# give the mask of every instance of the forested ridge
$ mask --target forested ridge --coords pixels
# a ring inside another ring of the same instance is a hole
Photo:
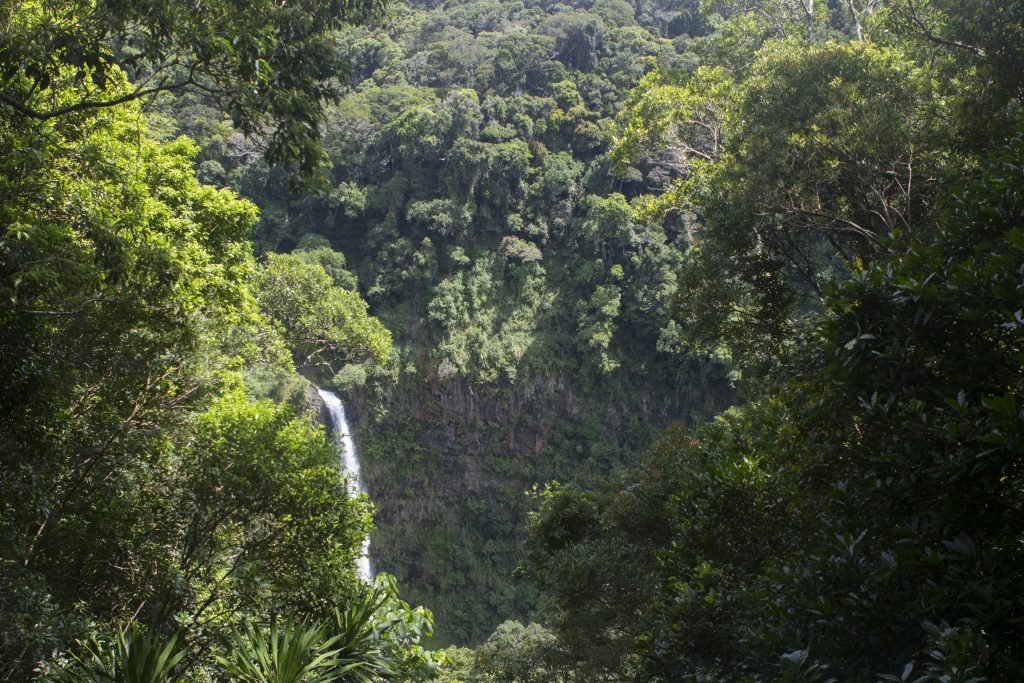
[[[635,456],[674,420],[703,421],[732,402],[726,368],[680,347],[669,310],[687,231],[685,221],[653,222],[634,218],[629,201],[646,186],[639,171],[631,181],[613,172],[609,149],[616,115],[633,84],[653,67],[679,71],[697,60],[681,34],[658,26],[678,19],[679,10],[645,9],[641,16],[623,2],[584,8],[489,2],[440,7],[391,4],[391,18],[380,27],[349,29],[343,37],[343,54],[351,66],[345,94],[325,115],[324,149],[330,162],[318,192],[292,193],[287,170],[244,160],[215,112],[189,97],[169,103],[164,115],[201,142],[199,174],[230,181],[261,208],[253,239],[262,250],[310,254],[338,250],[337,265],[395,337],[395,353],[384,368],[349,363],[327,379],[343,391],[360,418],[356,429],[376,510],[375,565],[395,574],[409,597],[431,607],[437,620],[435,644],[482,641],[504,618],[526,618],[535,605],[532,587],[511,577],[518,561],[528,505],[524,491],[550,480],[596,480]]]
[[[653,0],[306,3],[49,0],[0,7],[0,452],[0,679],[118,681],[1016,681],[1024,677],[1021,586],[1024,581],[1024,343],[1024,110],[1024,3],[986,0]],[[313,386],[337,390],[350,413],[371,498],[350,495]],[[355,562],[371,529],[376,581],[361,580]]]

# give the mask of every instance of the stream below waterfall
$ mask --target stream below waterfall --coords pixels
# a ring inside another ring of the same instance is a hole
[[[349,480],[349,494],[353,496],[367,492],[354,442],[346,416],[344,406],[338,396],[332,392],[322,389],[318,389],[318,393],[326,406],[330,417],[333,438],[340,451],[344,471]],[[369,557],[370,539],[368,535],[364,540],[362,546],[362,553],[357,564],[358,573],[368,581],[373,581],[374,571]]]

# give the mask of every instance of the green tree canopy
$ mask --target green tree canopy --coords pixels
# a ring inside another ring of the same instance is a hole
[[[273,605],[299,611],[360,590],[353,566],[370,523],[365,499],[350,499],[333,451],[321,429],[290,408],[247,399],[238,372],[247,366],[292,371],[291,358],[274,322],[260,312],[260,273],[247,238],[258,211],[229,191],[199,184],[192,166],[196,146],[184,138],[161,144],[147,137],[137,101],[101,109],[85,109],[39,121],[0,106],[0,466],[0,546],[1,676],[18,681],[96,625],[132,620],[177,625],[208,646],[213,634],[241,613],[262,614]],[[332,352],[379,357],[387,352],[388,340],[355,294],[334,288],[324,268],[296,259],[296,270],[311,269],[321,297],[328,297],[325,328]],[[131,86],[112,67],[106,92],[123,92]],[[75,83],[66,79],[50,84],[53,95],[76,94]]]
[[[653,681],[700,677],[716,680],[842,676],[864,679],[927,681],[956,675],[1012,681],[1024,673],[1018,613],[1024,562],[1018,542],[1022,526],[1021,439],[1024,429],[1024,317],[1021,311],[1022,213],[1020,141],[990,159],[985,172],[947,204],[933,231],[906,238],[900,256],[885,257],[824,292],[824,307],[812,331],[800,340],[783,384],[701,428],[673,433],[647,455],[644,465],[597,494],[566,486],[547,489],[532,520],[525,565],[553,602],[560,639],[589,667],[607,667]]]
[[[0,106],[32,119],[45,120],[76,112],[107,107],[162,91],[190,88],[215,98],[245,134],[259,137],[265,145],[267,159],[272,162],[297,162],[304,171],[312,171],[320,160],[319,125],[323,105],[339,92],[330,80],[345,69],[335,49],[334,32],[345,24],[363,23],[382,14],[384,4],[376,0],[353,2],[327,0],[297,4],[267,1],[206,0],[186,6],[170,0],[143,3],[114,0],[21,0],[7,4],[0,43]],[[130,88],[110,88],[110,82],[119,80],[122,69],[130,76]]]
[[[378,320],[367,313],[367,305],[357,293],[337,286],[323,266],[303,255],[269,254],[258,270],[255,278],[256,294],[261,310],[274,322],[300,367],[323,365],[332,370],[343,362],[370,359],[383,363],[391,349],[391,334]]]

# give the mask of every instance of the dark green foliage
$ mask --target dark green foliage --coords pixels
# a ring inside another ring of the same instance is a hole
[[[322,366],[330,371],[344,360],[352,361],[371,360],[382,362],[390,351],[391,336],[381,323],[367,313],[367,305],[356,292],[336,285],[346,274],[330,249],[321,248],[313,251],[300,251],[296,255],[270,254],[257,270],[254,283],[257,302],[261,310],[274,324],[281,337],[292,352],[296,366],[306,369]],[[335,266],[333,276],[320,264],[321,259]]]
[[[132,624],[129,628],[118,630],[110,647],[95,639],[84,645],[85,655],[72,657],[73,663],[56,674],[55,679],[59,681],[97,683],[163,683],[172,679],[171,674],[187,654],[187,650],[175,635],[166,640],[153,633],[144,633],[137,624]]]
[[[379,3],[173,4],[18,2],[7,9],[0,50],[0,501],[0,679],[63,675],[91,680],[294,680],[635,681],[1020,680],[1024,675],[1021,439],[1024,432],[1021,2],[599,1],[573,4],[473,1],[397,4],[386,26],[350,26],[380,15]],[[378,512],[373,557],[440,615],[436,638],[430,613],[400,600],[390,575],[367,587],[352,571],[372,518],[366,496],[349,497],[332,447],[314,421],[315,396],[294,368],[344,391]],[[727,368],[743,378],[747,401],[702,426],[667,426],[704,421],[733,401]],[[233,186],[260,208],[254,260],[248,238],[256,208],[196,180]],[[310,172],[323,160],[321,184],[295,195],[290,170]],[[481,645],[432,655],[424,639]],[[149,91],[170,91],[142,106],[131,102]]]
[[[366,499],[348,497],[332,446],[306,413],[305,387],[298,389],[284,339],[260,312],[257,268],[246,235],[258,212],[229,191],[200,185],[192,169],[193,144],[186,139],[160,144],[147,137],[137,103],[97,110],[92,108],[38,123],[0,106],[0,218],[4,228],[0,240],[0,420],[2,513],[0,522],[0,678],[25,681],[34,668],[47,675],[77,639],[123,624],[153,624],[181,631],[181,639],[208,649],[217,633],[246,616],[261,617],[276,608],[302,614],[361,592],[353,567],[370,522]],[[318,314],[332,352],[351,357],[387,356],[388,339],[356,294],[334,288],[322,267],[299,262],[323,285],[323,298],[346,303]],[[131,625],[118,632],[80,655],[84,669],[160,679],[178,656]],[[248,367],[255,395],[279,393],[297,405],[293,407],[248,398],[241,377]],[[64,74],[48,88],[53,96],[74,95],[74,74]],[[115,96],[129,87],[113,66],[104,92]],[[273,302],[285,311],[302,306],[279,290]]]
[[[560,683],[567,680],[572,680],[569,666],[566,662],[554,634],[538,624],[532,623],[526,626],[514,621],[506,621],[499,625],[495,631],[476,652],[469,680],[475,680],[516,683]]]
[[[233,632],[227,656],[217,658],[220,666],[232,679],[252,683],[328,683],[339,678],[330,671],[336,663],[333,658],[336,653],[332,648],[338,637],[324,639],[324,626],[303,624],[279,627],[276,617],[272,617],[267,631],[247,624],[241,632]]]
[[[589,398],[562,394],[570,379],[530,383],[530,403],[510,391],[476,389],[471,397],[461,382],[438,390],[427,403],[416,393],[393,397],[397,404],[420,419],[387,417],[380,420],[362,449],[364,468],[377,509],[374,545],[377,565],[393,568],[409,600],[430,603],[440,622],[434,643],[471,642],[478,634],[467,625],[483,624],[534,606],[536,597],[532,587],[509,577],[521,553],[523,512],[528,503],[523,493],[537,483],[556,478],[594,484],[647,445],[658,435],[649,422],[661,418],[657,413],[641,416],[630,408],[631,397],[644,395],[644,387],[628,386],[608,396]],[[667,412],[683,409],[665,396],[649,401]],[[569,416],[569,410],[579,410],[579,416]]]
[[[126,615],[147,602],[155,570],[169,560],[158,537],[146,534],[173,503],[166,487],[176,444],[182,444],[189,413],[220,389],[215,374],[227,368],[226,355],[269,359],[278,355],[270,338],[262,347],[257,341],[267,326],[259,321],[245,283],[252,255],[244,237],[256,211],[229,193],[198,185],[191,170],[191,145],[184,140],[162,146],[140,137],[138,109],[123,107],[106,115],[80,114],[40,124],[4,112],[0,145],[5,150],[0,188],[2,220],[0,374],[3,510],[0,536],[4,593],[4,666],[29,666],[57,643],[81,633],[82,621],[93,614]],[[85,598],[84,609],[70,609]]]
[[[815,329],[800,341],[784,386],[708,426],[662,442],[623,488],[596,495],[569,489],[548,490],[532,523],[526,565],[563,616],[557,621],[564,642],[593,667],[608,662],[586,648],[611,636],[619,637],[610,663],[622,671],[631,655],[641,655],[643,680],[775,678],[798,674],[922,681],[968,671],[987,680],[1016,680],[1024,670],[1017,614],[1024,561],[1016,547],[1022,525],[1020,471],[1024,337],[1020,314],[1024,242],[1019,227],[1022,215],[1020,143],[1015,142],[987,165],[986,173],[950,203],[931,236],[902,240],[899,259],[884,260],[827,291]],[[624,602],[637,610],[615,608]]]
[[[577,486],[547,488],[532,518],[523,569],[533,577],[562,646],[586,677],[608,674],[644,681],[717,680],[1018,680],[1024,670],[1019,624],[1022,510],[1020,471],[1024,343],[1021,313],[1024,256],[1019,76],[1000,71],[1018,58],[1015,47],[980,43],[1019,32],[1019,4],[896,3],[880,15],[850,3],[857,35],[887,30],[885,46],[824,41],[809,10],[806,40],[738,45],[733,29],[755,27],[786,7],[767,2],[761,15],[721,5],[723,23],[708,41],[720,69],[649,77],[629,101],[616,151],[639,171],[673,173],[679,180],[666,193],[644,200],[644,214],[698,220],[677,295],[679,329],[663,341],[726,346],[747,372],[750,402],[697,429],[673,433],[648,453],[642,466],[591,492]],[[988,108],[981,126],[961,117],[981,104]]]
[[[882,255],[891,247],[879,237],[930,230],[939,201],[981,164],[986,149],[1007,139],[1020,124],[1019,76],[1006,70],[1021,63],[1011,35],[1020,30],[1020,3],[936,3],[848,4],[847,24],[833,6],[768,2],[749,5],[715,3],[708,6],[721,23],[704,45],[707,65],[691,73],[664,71],[647,76],[626,104],[614,150],[619,172],[676,179],[667,192],[644,199],[645,212],[671,220],[675,211],[690,225],[696,244],[686,255],[676,302],[684,339],[697,347],[728,351],[734,363],[756,375],[778,359],[803,315],[819,309],[822,287]],[[794,38],[797,9],[805,11],[809,29],[800,39]]]
[[[432,680],[436,667],[434,655],[422,648],[421,641],[432,634],[433,623],[430,611],[422,607],[413,608],[398,598],[397,585],[393,577],[384,573],[375,576],[374,585],[359,598],[348,603],[344,609],[336,609],[327,628],[329,634],[337,639],[334,646],[337,650],[331,671],[343,680],[352,680],[364,683],[381,680]]]
[[[395,5],[392,24],[372,30],[345,29],[345,57],[355,64],[345,96],[327,112],[324,143],[332,167],[330,186],[317,193],[292,196],[284,174],[246,156],[244,147],[220,130],[215,114],[186,97],[160,105],[183,130],[195,130],[203,143],[202,161],[217,162],[225,178],[262,209],[254,239],[268,254],[261,270],[261,303],[282,325],[299,365],[320,366],[321,376],[346,392],[372,496],[379,508],[373,558],[438,614],[438,643],[481,641],[504,618],[528,616],[532,590],[511,580],[527,504],[523,491],[550,478],[598,477],[629,459],[674,420],[701,421],[728,403],[730,389],[720,367],[668,340],[680,338],[669,311],[685,239],[678,226],[660,226],[634,217],[631,202],[640,185],[625,187],[609,173],[608,149],[614,115],[629,86],[655,66],[673,69],[691,65],[693,56],[636,19],[637,11],[621,2],[598,3],[591,8],[468,1],[441,8]],[[311,263],[322,267],[338,287],[357,285],[395,340],[395,353],[384,371],[335,354],[328,369],[315,320],[325,303]],[[305,294],[288,298],[300,307],[287,312],[272,299],[290,290]],[[286,272],[303,287],[283,286],[268,274]],[[659,11],[666,20],[685,9],[666,6]]]
[[[0,57],[0,106],[15,115],[41,120],[109,107],[159,92],[192,89],[214,98],[244,134],[264,137],[266,159],[272,163],[295,163],[307,174],[315,170],[321,158],[319,126],[323,105],[339,93],[330,80],[345,68],[334,47],[334,32],[344,25],[364,23],[382,15],[383,4],[374,0],[352,3],[333,0],[296,5],[210,0],[185,7],[170,1],[139,3],[116,0],[96,2],[72,1],[15,3],[8,8]],[[108,87],[120,79],[124,68],[133,84],[122,91]]]
[[[420,638],[431,631],[431,613],[423,608],[412,609],[398,598],[394,579],[382,574],[360,595],[346,601],[345,607],[334,607],[331,618],[323,622],[305,620],[282,624],[276,613],[271,613],[267,626],[251,620],[228,630],[217,647],[221,653],[211,658],[206,649],[184,643],[176,636],[165,638],[155,631],[145,632],[137,623],[116,630],[111,639],[97,634],[75,648],[46,680],[97,683],[160,683],[171,680],[194,680],[187,673],[199,674],[195,680],[210,680],[210,675],[254,683],[328,683],[332,681],[352,681],[370,683],[384,679],[414,681],[432,679],[436,664],[433,657],[418,645]],[[211,668],[214,659],[218,666]]]

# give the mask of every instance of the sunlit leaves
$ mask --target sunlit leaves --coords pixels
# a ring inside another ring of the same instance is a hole
[[[370,359],[382,362],[390,352],[390,334],[378,320],[368,315],[367,305],[356,292],[338,287],[321,265],[298,256],[270,254],[257,272],[256,290],[261,309],[280,327],[281,333],[292,350],[297,364],[301,366],[323,365],[332,367],[344,360],[355,361]]]
[[[345,68],[334,50],[334,31],[346,24],[363,23],[382,14],[384,5],[376,0],[358,2],[322,1],[293,6],[273,2],[239,3],[229,0],[204,0],[186,9],[172,2],[18,2],[5,29],[5,42],[0,54],[0,105],[20,116],[43,120],[106,107],[164,90],[197,89],[219,100],[245,134],[263,137],[268,162],[294,165],[307,174],[314,172],[321,158],[319,122],[324,104],[338,95],[330,79]],[[107,87],[120,78],[120,65],[132,75],[132,85],[121,90]],[[53,85],[66,79],[60,100],[54,97]]]
[[[655,71],[643,77],[626,102],[619,119],[618,131],[612,146],[612,155],[621,170],[630,165],[639,165],[651,168],[664,167],[661,172],[670,178],[688,175],[690,166],[695,160],[716,161],[725,140],[730,118],[733,114],[736,85],[728,74],[719,68],[701,67],[691,74],[668,73]]]
[[[276,617],[272,617],[268,630],[249,624],[232,634],[227,656],[219,657],[218,662],[227,674],[244,683],[329,683],[339,678],[328,670],[334,663],[333,658],[337,651],[331,649],[338,637],[325,639],[323,625],[308,625],[304,623],[280,626]]]

